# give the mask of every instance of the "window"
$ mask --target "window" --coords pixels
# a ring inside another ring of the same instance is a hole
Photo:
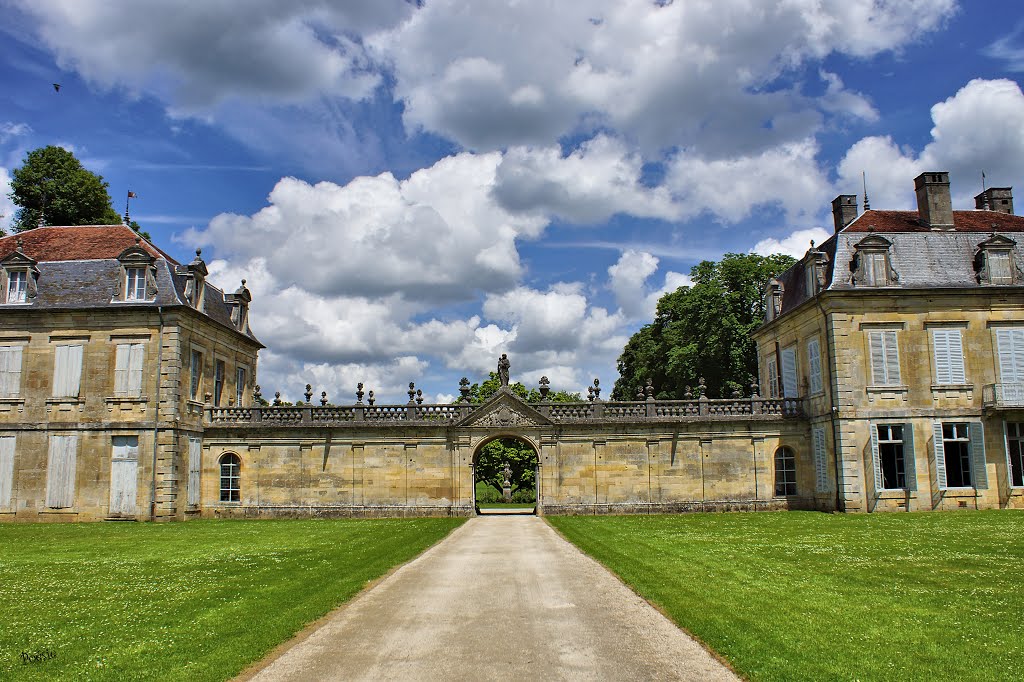
[[[816,427],[812,429],[812,438],[814,453],[816,480],[816,492],[825,492],[829,490],[828,469],[826,455],[825,430],[823,427]]]
[[[126,293],[125,300],[137,300],[141,301],[146,300],[146,268],[130,267],[126,269]]]
[[[142,381],[145,345],[141,343],[125,343],[116,345],[115,366],[115,397],[142,397]]]
[[[768,384],[768,394],[770,398],[779,398],[779,386],[777,365],[774,357],[767,360]]]
[[[190,398],[193,400],[198,400],[199,390],[201,383],[201,378],[203,357],[201,352],[194,349],[191,351],[190,362]]]
[[[213,402],[214,406],[220,406],[224,383],[225,365],[224,361],[216,360],[215,363],[214,390]]]
[[[1014,260],[1014,249],[1017,242],[1002,234],[993,234],[992,237],[978,244],[978,250],[975,255],[974,265],[977,275],[977,281],[983,285],[1013,285],[1019,280],[1019,273]]]
[[[962,384],[966,381],[962,346],[961,329],[932,329],[932,336],[937,384]]]
[[[782,350],[781,355],[782,380],[783,388],[783,397],[798,397],[797,373],[796,360],[796,347],[790,347]]]
[[[27,272],[23,270],[15,270],[8,273],[8,280],[7,303],[24,303],[27,299]]]
[[[996,336],[1000,378],[1002,384],[1024,384],[1024,328],[1003,328],[996,330]]]
[[[240,502],[240,458],[231,452],[222,456],[220,460],[220,501],[225,502]]]
[[[1024,487],[1024,423],[1011,423],[1005,423],[1006,433],[1006,441],[1008,472],[1011,487]]]
[[[893,330],[869,331],[869,340],[871,367],[871,381],[873,386],[895,386],[900,385],[900,372],[897,342],[897,333]]]
[[[864,253],[865,269],[865,278],[864,283],[870,286],[884,286],[888,284],[888,277],[887,254],[875,252],[873,253]]]
[[[188,441],[189,445],[189,459],[188,470],[189,476],[187,486],[187,504],[194,506],[199,504],[200,500],[201,444],[201,439],[197,437],[189,437]]]
[[[50,508],[67,508],[73,505],[75,484],[76,466],[77,435],[51,435],[49,441],[49,450],[47,468],[47,479],[46,506]]]
[[[236,370],[236,384],[235,389],[236,395],[235,406],[242,406],[245,393],[247,370],[243,367],[238,367]]]
[[[823,392],[820,346],[818,339],[811,339],[808,343],[807,347],[809,370],[809,377],[810,391],[812,395]]]
[[[987,255],[988,267],[989,283],[995,285],[1005,285],[1013,283],[1013,279],[1011,267],[1011,259],[1009,251],[993,251]]]
[[[775,496],[791,496],[797,494],[796,481],[795,456],[793,450],[788,447],[780,447],[775,454]]]
[[[0,509],[6,509],[11,506],[13,486],[14,454],[15,454],[15,436],[4,436],[0,438]]]
[[[80,343],[72,345],[60,345],[55,347],[55,358],[53,382],[53,397],[75,397],[79,396],[82,365],[83,347]]]
[[[17,398],[20,393],[20,385],[22,361],[22,346],[0,346],[0,398]]]
[[[110,516],[134,516],[137,511],[137,488],[139,451],[138,444],[138,436],[113,436],[112,443],[111,476],[109,510]]]
[[[973,487],[977,489],[987,488],[987,475],[982,422],[959,423],[937,422],[934,425],[934,464],[940,489]]]
[[[913,425],[908,424],[872,424],[871,444],[876,491],[889,490],[916,489],[916,473],[913,444]]]
[[[892,242],[877,234],[871,234],[854,245],[855,253],[851,268],[853,272],[852,281],[854,285],[879,287],[897,284],[899,280],[899,276],[893,268],[891,258],[891,250]]]

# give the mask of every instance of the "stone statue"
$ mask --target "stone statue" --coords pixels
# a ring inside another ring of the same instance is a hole
[[[507,354],[503,353],[498,361],[497,370],[500,386],[504,387],[508,387],[509,383],[509,376],[510,362],[507,357]]]
[[[504,479],[503,483],[506,488],[511,487],[511,480],[512,470],[509,464],[507,462],[503,469],[503,475]]]

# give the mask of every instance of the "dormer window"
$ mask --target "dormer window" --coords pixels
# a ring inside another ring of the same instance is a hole
[[[814,296],[824,288],[826,281],[826,273],[829,256],[824,252],[816,249],[812,240],[811,247],[804,256],[805,280],[806,296]]]
[[[146,300],[146,268],[131,267],[126,269],[126,290],[125,300]]]
[[[208,273],[205,263],[201,257],[201,249],[196,249],[196,256],[194,260],[185,266],[186,279],[185,288],[185,295],[189,302],[196,310],[203,311],[205,302],[205,278]]]
[[[155,257],[141,246],[141,239],[137,239],[135,245],[126,249],[117,257],[121,267],[113,299],[117,301],[153,301],[157,295]]]
[[[765,291],[764,297],[765,315],[766,322],[770,322],[776,318],[781,314],[782,302],[784,290],[782,283],[778,280],[773,278],[769,281]]]
[[[0,263],[3,271],[0,283],[5,288],[0,297],[0,302],[11,304],[20,304],[29,303],[36,295],[37,291],[36,282],[39,275],[35,260],[24,254],[19,240],[17,249],[6,257]]]
[[[24,270],[13,270],[8,273],[7,303],[25,303],[27,291],[27,272]]]
[[[892,286],[899,283],[899,274],[893,269],[890,248],[892,243],[883,237],[876,235],[870,235],[855,245],[855,253],[851,266],[852,275],[851,280],[854,285],[874,287]]]
[[[994,234],[991,238],[978,245],[978,251],[975,257],[975,266],[978,282],[984,285],[1011,285],[1017,283],[1020,279],[1014,256],[1015,241],[1005,236]]]

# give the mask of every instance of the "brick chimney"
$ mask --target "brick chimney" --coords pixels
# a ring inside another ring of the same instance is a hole
[[[832,202],[832,211],[836,233],[849,224],[858,216],[857,195],[838,195]]]
[[[989,210],[1012,215],[1014,213],[1013,208],[1012,187],[998,188],[993,187],[987,189],[981,193],[975,196],[976,209],[981,210]]]
[[[924,172],[915,179],[915,187],[920,221],[934,230],[954,230],[949,178],[948,172]]]

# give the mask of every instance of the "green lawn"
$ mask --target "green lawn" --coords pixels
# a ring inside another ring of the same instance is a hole
[[[1016,680],[1024,679],[1024,512],[1014,511],[842,515],[799,512],[662,516],[548,518],[572,542],[610,568],[643,596],[662,608],[672,619],[730,662],[739,673],[755,680]]]
[[[462,519],[413,519],[407,520],[207,521],[167,524],[0,524],[0,679],[159,679],[220,680],[228,678],[309,623],[356,594],[366,583],[418,554],[460,524]],[[23,663],[22,652],[39,655],[41,662]]]

